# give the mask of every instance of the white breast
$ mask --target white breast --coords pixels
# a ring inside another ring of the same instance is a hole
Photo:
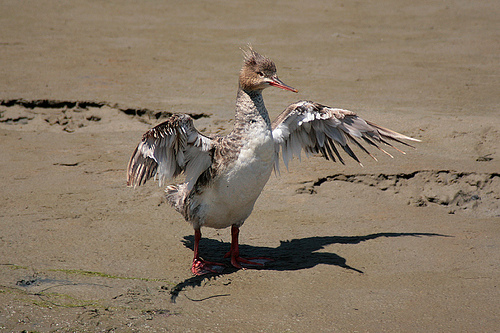
[[[201,199],[203,203],[204,219],[203,225],[215,228],[224,228],[234,224],[241,225],[250,214],[257,199],[268,180],[271,173],[274,161],[274,145],[271,130],[266,128],[265,130],[255,131],[251,131],[252,135],[245,139],[246,141],[241,150],[237,159],[233,164],[211,187],[204,191]]]

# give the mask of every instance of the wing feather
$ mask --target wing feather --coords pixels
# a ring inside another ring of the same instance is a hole
[[[212,139],[199,133],[194,126],[192,118],[188,115],[183,115],[179,114],[171,117],[164,122],[154,127],[144,134],[142,140],[135,149],[129,162],[127,170],[127,185],[135,187],[142,185],[152,177],[156,177],[161,185],[163,181],[172,179],[184,172],[188,183],[188,187],[192,187],[197,179],[211,164],[213,143]]]
[[[279,171],[279,154],[281,153],[285,165],[288,169],[288,162],[295,156],[300,157],[300,153],[303,149],[307,154],[314,153],[320,153],[327,159],[344,163],[337,146],[341,147],[347,154],[361,165],[360,160],[348,144],[353,144],[366,154],[377,160],[365,147],[363,143],[373,146],[392,157],[393,156],[380,147],[377,143],[381,143],[389,146],[402,153],[405,153],[393,145],[387,140],[394,141],[407,146],[414,147],[402,140],[415,141],[421,141],[364,120],[351,111],[325,106],[318,103],[307,101],[300,101],[287,107],[276,119],[272,124],[273,135],[276,149],[275,169]]]

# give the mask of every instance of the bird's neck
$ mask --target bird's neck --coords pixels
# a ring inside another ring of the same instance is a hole
[[[236,106],[235,120],[233,132],[236,131],[245,131],[251,128],[255,128],[256,125],[262,125],[262,127],[266,129],[271,128],[271,122],[266,108],[263,99],[261,90],[255,91],[247,91],[240,88],[237,93]]]

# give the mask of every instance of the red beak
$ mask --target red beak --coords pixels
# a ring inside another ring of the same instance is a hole
[[[277,87],[282,89],[291,91],[297,93],[298,91],[298,90],[292,87],[285,84],[276,76],[270,79],[272,80],[268,83],[272,86]]]

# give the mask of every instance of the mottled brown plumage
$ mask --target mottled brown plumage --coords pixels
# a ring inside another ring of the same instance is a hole
[[[202,226],[217,228],[231,227],[232,237],[231,248],[226,257],[230,257],[233,266],[241,269],[241,263],[259,266],[262,262],[250,261],[239,256],[238,239],[239,229],[250,214],[274,167],[278,171],[280,152],[286,165],[293,156],[299,156],[303,149],[307,154],[320,153],[326,158],[344,163],[337,146],[359,163],[359,159],[348,144],[352,143],[364,152],[375,158],[360,142],[376,147],[385,152],[378,144],[390,145],[387,139],[408,145],[401,140],[417,140],[364,120],[351,111],[332,108],[314,102],[300,101],[289,106],[271,123],[262,95],[264,89],[271,86],[294,92],[298,91],[283,83],[276,74],[276,66],[272,60],[259,54],[249,47],[244,53],[244,63],[240,72],[234,126],[227,136],[205,136],[194,127],[192,118],[187,115],[175,115],[147,132],[133,153],[128,166],[128,186],[140,186],[152,177],[158,177],[160,185],[166,180],[170,180],[181,174],[185,175],[185,181],[179,184],[166,186],[167,201],[195,228],[195,247],[192,272],[199,275],[209,272],[219,272],[224,265],[204,261],[199,255],[198,249]]]

